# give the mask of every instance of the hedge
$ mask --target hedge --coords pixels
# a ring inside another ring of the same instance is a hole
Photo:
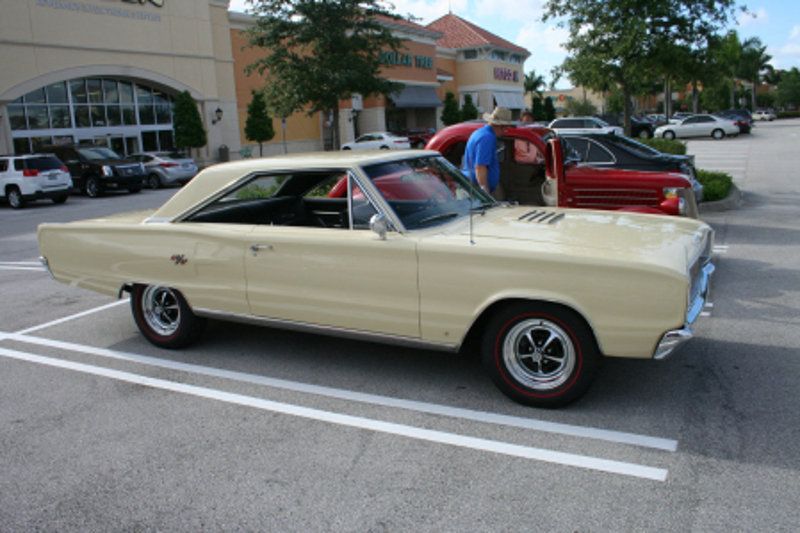
[[[777,113],[777,118],[800,118],[800,111],[781,111]]]
[[[697,169],[696,174],[697,179],[704,186],[703,195],[703,201],[706,202],[720,200],[726,198],[730,191],[732,184],[732,179],[730,175],[724,172],[710,171]]]
[[[685,155],[687,150],[685,143],[677,140],[671,140],[660,138],[651,138],[647,139],[637,139],[641,142],[655,149],[665,153],[679,155]]]

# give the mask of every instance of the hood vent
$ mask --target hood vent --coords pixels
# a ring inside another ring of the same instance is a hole
[[[553,224],[565,217],[564,213],[558,213],[550,211],[538,210],[533,210],[518,217],[519,221],[533,222],[543,224]]]

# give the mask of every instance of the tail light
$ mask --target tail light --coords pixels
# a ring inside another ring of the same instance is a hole
[[[161,167],[166,168],[170,168],[174,167],[179,166],[177,163],[171,162],[163,162],[158,165]]]
[[[60,171],[65,172],[69,172],[68,168],[64,165],[63,164],[60,168]]]
[[[23,170],[23,176],[26,177],[36,177],[40,174],[38,169],[33,169],[27,168]]]
[[[410,141],[406,140],[395,140],[394,143],[397,144],[404,144]]]

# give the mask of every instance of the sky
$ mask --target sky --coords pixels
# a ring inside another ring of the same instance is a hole
[[[529,50],[531,54],[524,66],[525,73],[535,72],[544,76],[546,83],[551,81],[550,70],[562,62],[566,55],[562,44],[567,40],[568,32],[553,21],[541,22],[545,0],[392,0],[395,12],[403,16],[411,14],[418,19],[418,23],[425,25],[450,12]],[[800,66],[800,0],[753,0],[742,3],[747,6],[749,13],[737,13],[736,20],[731,22],[730,29],[736,29],[741,40],[751,37],[759,37],[767,47],[767,53],[773,57],[771,62],[774,67],[784,69]],[[231,0],[230,9],[236,11],[246,11],[247,0]],[[556,86],[563,89],[569,86],[569,80],[563,80]]]

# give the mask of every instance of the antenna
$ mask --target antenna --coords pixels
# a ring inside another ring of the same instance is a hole
[[[475,243],[473,239],[473,221],[474,211],[472,207],[470,207],[469,222],[469,241],[470,245],[475,245]]]

